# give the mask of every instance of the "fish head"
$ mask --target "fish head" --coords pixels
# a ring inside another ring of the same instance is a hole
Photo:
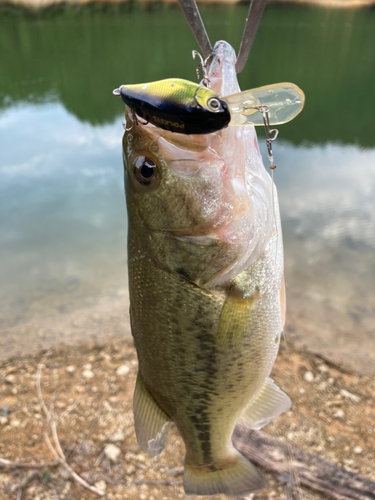
[[[172,233],[177,236],[203,236],[209,234],[212,229],[225,225],[232,218],[231,209],[223,198],[227,195],[223,184],[225,180],[221,173],[224,167],[224,161],[211,145],[210,135],[193,135],[187,136],[163,130],[149,124],[145,125],[135,120],[131,129],[124,134],[123,142],[126,195],[132,214],[137,216],[143,227],[150,232]],[[126,114],[127,123],[132,123],[131,113],[127,109]]]
[[[127,128],[123,140],[126,194],[129,223],[129,239],[134,242],[162,268],[169,272],[180,274],[200,286],[211,287],[229,280],[243,271],[262,254],[272,233],[272,211],[271,180],[264,168],[259,150],[254,126],[231,127],[206,135],[187,135],[170,132],[133,119],[131,111],[126,110]],[[235,67],[236,58],[232,47],[225,42],[218,42],[215,46],[214,54],[209,70],[209,75],[214,92],[221,96],[239,91]]]

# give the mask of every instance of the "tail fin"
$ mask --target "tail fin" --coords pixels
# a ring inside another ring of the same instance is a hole
[[[240,453],[236,451],[232,462],[227,464],[224,468],[212,471],[207,470],[200,470],[185,463],[185,469],[183,481],[185,492],[186,494],[205,495],[224,494],[230,497],[242,497],[266,487],[266,481],[260,472]]]

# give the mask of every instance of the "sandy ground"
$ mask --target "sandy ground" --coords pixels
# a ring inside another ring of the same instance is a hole
[[[131,402],[137,369],[136,355],[130,339],[113,338],[105,344],[55,349],[3,361],[0,367],[0,459],[39,464],[40,468],[0,467],[0,499],[69,500],[97,498],[96,494],[77,484],[66,469],[57,463],[45,441],[46,419],[36,391],[37,367],[42,362],[41,389],[46,406],[55,419],[62,450],[68,463],[88,483],[104,490],[106,499],[172,500],[185,497],[181,484],[184,447],[176,431],[172,432],[165,450],[159,457],[151,459],[141,452],[135,440]],[[289,394],[293,402],[292,410],[281,416],[263,430],[272,435],[375,481],[375,378],[350,372],[323,360],[318,356],[297,348],[289,341],[289,349],[282,348],[274,368],[273,377],[280,387]],[[269,489],[256,495],[255,500],[292,497],[278,479],[267,474]],[[312,491],[295,489],[293,499],[324,498],[319,494]]]

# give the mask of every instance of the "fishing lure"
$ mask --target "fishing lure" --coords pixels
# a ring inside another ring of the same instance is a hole
[[[141,118],[162,129],[185,134],[206,134],[218,131],[228,126],[231,118],[227,103],[208,87],[185,80],[173,78],[150,83],[131,85],[123,85],[114,90],[113,94],[121,96],[123,102]]]
[[[173,78],[144,84],[128,85],[122,85],[112,93],[121,97],[124,103],[140,118],[160,128],[174,132],[186,134],[208,134],[222,129],[228,126],[242,126],[247,125],[264,126],[264,110],[267,109],[269,125],[277,125],[289,122],[299,114],[304,106],[305,96],[301,89],[292,83],[282,83],[265,86],[226,96],[221,97],[206,86],[181,79]]]

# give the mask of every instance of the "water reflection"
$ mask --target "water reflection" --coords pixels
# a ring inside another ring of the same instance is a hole
[[[0,212],[0,284],[1,316],[0,357],[54,344],[57,338],[71,342],[95,336],[104,340],[109,333],[122,333],[127,329],[126,302],[126,217],[122,182],[121,137],[121,104],[110,91],[122,82],[132,83],[174,76],[193,79],[196,64],[189,57],[195,44],[180,11],[173,6],[159,5],[148,7],[119,7],[58,10],[39,16],[5,14],[0,17]],[[375,322],[374,200],[375,182],[375,153],[372,126],[374,66],[370,63],[375,51],[371,36],[375,27],[375,11],[335,11],[289,6],[268,6],[249,65],[241,78],[242,89],[279,81],[293,81],[307,92],[306,110],[295,121],[281,128],[275,151],[278,168],[275,173],[283,219],[289,308],[289,330],[306,343],[323,345],[327,351],[335,349],[365,367],[375,366],[372,351]],[[247,6],[204,6],[201,10],[212,38],[225,38],[238,47]]]
[[[0,164],[0,210],[3,215],[0,224],[0,257],[2,264],[0,271],[0,299],[2,306],[0,351],[2,355],[12,353],[21,348],[13,339],[23,337],[23,347],[32,348],[36,335],[40,345],[50,345],[72,327],[60,324],[73,315],[89,314],[89,308],[97,308],[100,300],[126,292],[126,224],[121,151],[122,126],[119,119],[113,125],[93,126],[80,122],[60,104],[15,106],[0,116],[1,149],[3,153]],[[100,334],[103,327],[97,324],[91,327],[90,336]],[[85,338],[88,332],[73,329],[73,337]],[[114,307],[109,303],[104,316]],[[121,316],[126,319],[123,302]]]
[[[52,9],[41,15],[23,16],[3,13],[0,20],[0,110],[19,102],[43,102],[47,99],[62,102],[65,108],[81,120],[94,124],[111,123],[119,112],[119,102],[111,96],[111,90],[122,83],[136,83],[176,76],[189,79],[194,78],[196,64],[191,58],[191,50],[197,46],[177,5],[153,4],[145,6],[137,5],[96,6],[79,9]],[[282,128],[284,137],[296,144],[306,141],[322,143],[336,141],[370,147],[374,144],[372,131],[375,96],[373,89],[375,77],[373,34],[375,30],[375,12],[370,10],[335,10],[289,5],[272,5],[267,8],[248,64],[239,81],[244,89],[276,82],[291,81],[300,86],[307,95],[306,108],[298,120]],[[202,5],[202,12],[211,40],[225,39],[238,48],[248,5],[242,4],[233,6]]]

